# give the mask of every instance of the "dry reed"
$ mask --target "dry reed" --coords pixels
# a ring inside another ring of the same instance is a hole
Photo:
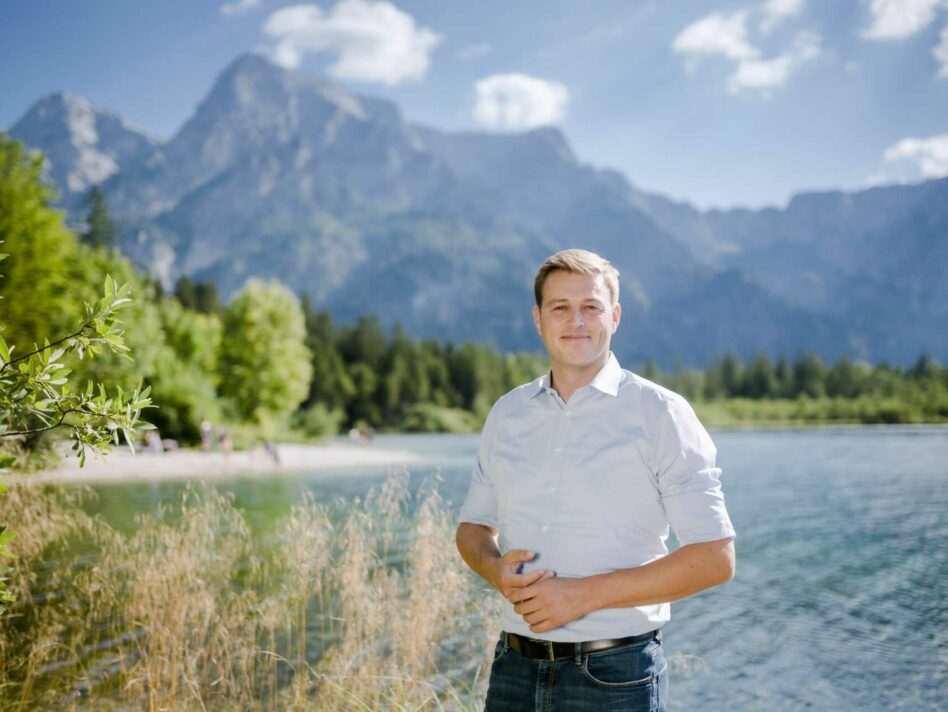
[[[186,486],[175,504],[138,519],[134,534],[124,535],[84,513],[81,502],[91,491],[16,484],[0,501],[0,520],[19,533],[10,546],[17,554],[11,581],[18,601],[0,623],[0,709],[22,709],[285,710],[466,710],[479,708],[484,692],[486,666],[498,608],[462,565],[453,545],[453,523],[433,484],[410,497],[407,472],[391,474],[384,484],[339,512],[305,492],[269,538],[256,537],[231,498],[203,485]]]

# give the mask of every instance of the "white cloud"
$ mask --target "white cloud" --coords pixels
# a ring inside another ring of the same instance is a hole
[[[225,3],[219,7],[219,11],[221,15],[234,15],[243,13],[253,9],[259,6],[262,0],[236,0],[233,2]]]
[[[742,60],[728,82],[728,88],[731,93],[738,94],[748,90],[764,92],[784,85],[796,68],[820,55],[820,36],[807,32],[798,35],[791,50],[771,59],[754,59]]]
[[[558,122],[563,118],[570,94],[564,85],[517,73],[492,75],[475,82],[476,103],[473,116],[479,124],[490,128],[508,130],[523,130]]]
[[[719,55],[734,60],[757,58],[759,51],[748,43],[746,23],[747,14],[744,10],[730,15],[715,13],[707,16],[687,26],[675,37],[672,46],[675,51],[688,55]]]
[[[938,61],[940,65],[938,74],[942,77],[948,77],[948,24],[941,31],[939,44],[933,49],[932,54]]]
[[[943,134],[921,139],[913,138],[903,139],[886,150],[884,154],[885,163],[891,164],[907,162],[913,165],[924,178],[937,178],[948,176],[948,134]]]
[[[337,79],[380,83],[390,85],[423,78],[429,68],[431,51],[441,42],[441,37],[430,29],[417,26],[413,18],[390,3],[364,0],[341,0],[330,10],[325,12],[313,3],[284,7],[270,15],[262,30],[277,41],[272,53],[275,61],[288,69],[298,67],[304,55],[315,52],[329,52],[335,54],[336,60],[326,71]]]
[[[494,48],[491,44],[483,42],[469,43],[457,51],[457,57],[463,61],[470,61],[479,59],[493,52]]]
[[[762,57],[761,52],[748,38],[748,22],[751,10],[745,9],[729,15],[713,13],[687,26],[673,39],[672,48],[693,63],[700,58],[719,56],[737,64],[728,81],[728,90],[735,95],[749,90],[764,93],[784,85],[798,67],[820,55],[820,35],[807,31],[798,33],[790,50],[771,58]],[[802,8],[802,0],[769,0],[755,9],[759,18],[761,32],[769,31],[780,22],[799,13]]]
[[[803,6],[803,0],[766,0],[761,9],[762,16],[759,25],[761,32],[765,33],[769,32],[785,20],[800,14]]]
[[[944,0],[869,0],[869,10],[872,20],[870,26],[861,32],[864,38],[876,40],[892,40],[905,38],[928,26],[934,20],[936,9]]]

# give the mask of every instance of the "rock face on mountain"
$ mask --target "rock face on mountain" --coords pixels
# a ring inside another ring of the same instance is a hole
[[[28,146],[41,149],[47,158],[46,172],[49,179],[61,193],[60,204],[67,209],[78,207],[91,187],[101,183],[143,157],[158,143],[156,139],[129,127],[118,117],[94,106],[84,98],[61,92],[49,96],[36,103],[9,131],[11,136]]]
[[[808,349],[830,359],[843,355],[906,363],[924,352],[943,359],[948,355],[948,288],[941,274],[948,263],[948,181],[875,189],[856,194],[832,193],[797,196],[785,210],[706,212],[634,188],[616,171],[594,169],[578,160],[561,131],[549,128],[512,135],[445,132],[408,123],[391,102],[350,94],[332,84],[283,70],[256,56],[243,55],[225,70],[193,116],[172,139],[159,145],[78,99],[56,94],[33,107],[10,134],[48,154],[53,181],[65,192],[64,207],[75,209],[75,195],[103,180],[110,208],[122,231],[125,251],[168,283],[182,275],[215,281],[226,296],[235,292],[249,276],[278,278],[343,320],[371,312],[420,336],[492,342],[505,349],[539,348],[531,317],[532,276],[541,259],[558,249],[580,245],[608,256],[622,273],[623,324],[614,347],[624,359],[700,365],[724,351],[794,355]],[[54,111],[57,102],[87,108]]]

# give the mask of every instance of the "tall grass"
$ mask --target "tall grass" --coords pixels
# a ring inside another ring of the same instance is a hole
[[[186,487],[175,504],[138,519],[133,534],[122,534],[84,513],[81,500],[92,492],[17,484],[0,501],[0,520],[18,532],[12,582],[18,601],[0,624],[0,709],[76,709],[405,710],[478,709],[483,698],[492,632],[496,630],[497,601],[478,586],[455,553],[451,520],[433,485],[410,497],[407,474],[395,473],[366,497],[339,509],[305,494],[268,537],[255,534],[230,497],[201,484]]]

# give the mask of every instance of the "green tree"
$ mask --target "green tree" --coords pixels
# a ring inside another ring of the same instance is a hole
[[[720,364],[721,382],[721,386],[726,397],[733,397],[740,394],[742,383],[742,368],[741,363],[736,356],[730,353],[726,353],[723,357]]]
[[[219,314],[223,311],[216,285],[212,282],[197,282],[194,286],[195,309],[199,312],[205,314]]]
[[[862,390],[857,371],[847,357],[841,357],[826,374],[825,381],[826,394],[831,397],[854,398],[860,395]]]
[[[22,145],[0,133],[0,239],[10,256],[4,263],[4,279],[0,281],[0,298],[4,298],[2,315],[7,343],[15,346],[22,352],[48,338],[67,332],[81,317],[81,303],[94,297],[76,277],[78,242],[64,225],[62,213],[48,206],[56,195],[42,180],[43,156],[27,155]],[[99,279],[96,288],[103,283]]]
[[[208,315],[185,309],[176,299],[164,299],[157,303],[163,337],[158,347],[155,370],[147,380],[152,386],[152,398],[161,407],[151,420],[165,435],[194,443],[200,438],[199,425],[205,416],[213,421],[219,419],[220,411],[216,390],[218,380],[218,359],[221,337],[221,321],[217,315]]]
[[[824,381],[826,373],[826,369],[821,359],[814,354],[808,354],[794,362],[793,371],[794,396],[806,395],[812,398],[818,398],[824,396]]]
[[[930,358],[926,353],[922,353],[918,358],[915,363],[908,371],[909,376],[916,379],[925,378],[936,374],[939,370],[939,364]]]
[[[764,399],[773,397],[777,390],[777,381],[773,365],[768,357],[764,354],[759,354],[744,368],[741,378],[740,394],[746,397],[754,399]]]
[[[224,312],[220,357],[221,393],[232,401],[241,417],[262,422],[291,413],[306,398],[312,374],[311,355],[305,344],[306,331],[303,312],[296,297],[279,282],[263,282],[252,278]]]
[[[346,362],[350,364],[363,363],[377,372],[380,370],[389,348],[388,340],[377,317],[358,317],[355,325],[343,329],[339,339],[339,349]]]
[[[344,409],[346,405],[355,395],[355,387],[347,370],[346,365],[337,347],[337,333],[329,313],[314,311],[307,295],[303,294],[301,305],[305,316],[306,332],[306,345],[312,355],[312,378],[309,393],[305,402],[307,408],[321,403],[328,411],[333,412]]]
[[[704,399],[710,401],[718,399],[725,395],[722,382],[721,365],[719,361],[715,358],[708,366],[705,372],[702,393]]]
[[[792,372],[788,363],[785,357],[781,356],[778,360],[775,369],[776,391],[774,395],[781,398],[789,398],[793,390],[793,383]]]
[[[84,228],[80,235],[81,242],[87,246],[113,248],[118,247],[118,236],[114,225],[109,215],[104,194],[99,186],[93,186],[87,198],[89,210],[87,215]]]
[[[184,275],[178,279],[175,286],[174,295],[182,305],[188,309],[207,314],[219,314],[223,311],[216,285],[212,282],[193,282],[188,276]]]
[[[187,275],[182,275],[175,284],[174,291],[175,298],[187,309],[195,309],[197,303],[197,299],[194,284]]]

